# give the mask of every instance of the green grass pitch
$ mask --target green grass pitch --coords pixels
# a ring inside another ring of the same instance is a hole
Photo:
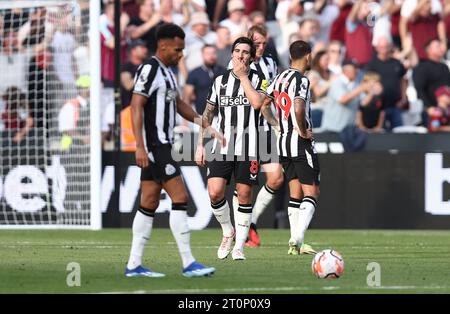
[[[450,231],[383,231],[311,230],[307,232],[307,242],[318,250],[329,248],[335,249],[342,254],[346,263],[343,276],[338,279],[316,279],[311,272],[312,255],[287,256],[288,230],[261,229],[262,244],[261,248],[246,248],[247,261],[233,261],[231,257],[219,261],[215,256],[221,235],[219,228],[192,232],[191,241],[193,252],[199,262],[216,267],[217,271],[211,278],[184,278],[181,274],[181,261],[173,238],[169,229],[154,229],[144,256],[144,265],[166,274],[166,278],[125,278],[123,273],[130,249],[131,229],[108,229],[100,231],[68,231],[0,230],[0,293],[148,293],[221,293],[225,294],[242,293],[434,293],[450,293]],[[78,262],[81,268],[81,287],[67,287],[66,278],[70,272],[65,269],[70,262]],[[367,285],[367,266],[371,261],[380,264],[381,286],[372,288]]]

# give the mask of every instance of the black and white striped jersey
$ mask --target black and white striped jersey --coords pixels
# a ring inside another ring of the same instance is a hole
[[[299,128],[295,114],[295,108],[294,103],[295,99],[302,99],[305,103],[305,116],[307,128],[312,128],[311,109],[311,100],[310,83],[307,77],[301,74],[298,70],[290,68],[277,75],[275,79],[267,89],[266,93],[273,99],[277,109],[277,115],[280,131],[280,135],[277,140],[277,148],[280,156],[289,157],[295,157],[305,154],[305,148],[314,145],[312,141],[300,137],[295,128]]]
[[[249,68],[255,70],[258,74],[265,82],[263,80],[262,85],[268,86],[273,80],[277,76],[278,69],[277,65],[274,59],[270,55],[261,57],[258,63],[252,62]],[[270,131],[270,126],[262,114],[260,114],[259,121],[259,126],[263,126],[265,131]],[[233,65],[231,59],[228,65],[228,69],[232,69]]]
[[[218,107],[218,117],[217,126],[224,135],[226,139],[226,146],[222,147],[219,142],[215,139],[213,144],[212,153],[217,153],[230,156],[258,157],[258,124],[259,110],[255,110],[246,96],[239,80],[231,70],[227,70],[225,74],[218,76],[214,81],[210,89],[207,99],[207,103]],[[253,86],[257,91],[262,92],[262,78],[260,78],[256,71],[250,69],[248,76]]]
[[[174,140],[173,129],[175,125],[176,111],[176,101],[178,94],[176,78],[172,70],[163,64],[157,57],[153,56],[150,60],[140,65],[135,75],[133,92],[144,96],[148,98],[147,103],[144,108],[144,137],[147,147],[150,145],[173,144]]]

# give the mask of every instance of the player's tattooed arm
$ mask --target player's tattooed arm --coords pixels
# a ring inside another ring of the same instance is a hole
[[[213,137],[217,137],[219,141],[221,141],[224,146],[225,142],[223,135],[218,132],[210,126],[212,122],[214,117],[215,107],[207,102],[204,112],[202,116],[202,120],[201,127],[199,133],[197,147],[195,154],[195,161],[197,165],[202,167],[205,166],[206,162],[205,160],[206,154],[204,146],[204,140],[205,130],[207,130]],[[207,126],[207,128],[204,127]]]
[[[306,108],[304,99],[296,98],[294,100],[295,116],[297,121],[298,127],[299,125],[298,131],[301,137],[309,139],[312,138],[312,134],[311,130],[308,130],[307,127],[305,115],[305,108]]]
[[[215,110],[215,106],[211,105],[212,104],[207,103],[205,109],[203,113],[202,118],[201,128],[199,134],[198,145],[199,145],[203,146],[204,132],[207,127],[211,126],[212,121],[213,121]]]
[[[279,129],[278,122],[277,118],[273,115],[271,108],[272,100],[270,97],[266,97],[263,102],[263,104],[261,110],[262,114],[269,124],[277,130]]]

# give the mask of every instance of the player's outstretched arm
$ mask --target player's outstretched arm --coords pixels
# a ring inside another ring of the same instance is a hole
[[[278,132],[279,128],[278,121],[276,117],[273,114],[272,109],[271,111],[272,98],[271,98],[267,96],[264,99],[261,109],[261,111],[264,117],[270,125],[276,129]]]
[[[136,150],[135,154],[136,162],[137,166],[144,168],[148,167],[149,161],[146,149],[144,143],[142,131],[143,125],[143,108],[147,102],[147,98],[145,96],[135,93],[133,93],[131,101],[132,123],[133,132],[135,137],[136,143]]]

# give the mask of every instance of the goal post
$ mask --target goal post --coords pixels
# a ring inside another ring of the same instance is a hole
[[[20,228],[47,229],[52,228],[101,230],[101,211],[100,200],[101,194],[100,73],[100,39],[98,22],[100,14],[100,0],[9,0],[0,2],[0,203],[0,228],[16,229]]]

